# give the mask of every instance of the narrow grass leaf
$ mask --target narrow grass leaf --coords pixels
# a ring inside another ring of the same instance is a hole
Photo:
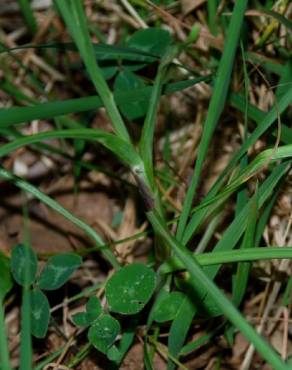
[[[185,296],[183,301],[174,319],[170,328],[168,342],[168,349],[172,356],[177,357],[185,341],[186,337],[191,325],[193,319],[196,313],[196,309],[194,305],[188,296]],[[177,366],[173,361],[169,359],[167,367],[167,370],[172,370]]]
[[[224,178],[229,171],[230,171],[245,152],[248,148],[246,146],[246,142],[255,134],[253,133],[242,146],[241,148],[229,163],[223,172],[213,186],[205,199],[202,203],[208,204],[209,199],[214,197],[224,182]],[[207,216],[208,212],[203,210],[198,210],[198,212],[194,212],[184,234],[183,243],[186,244],[191,238],[204,218]],[[286,146],[283,151],[281,151],[280,156],[289,154],[291,145]],[[257,164],[259,164],[263,158],[259,157],[261,158]]]
[[[27,107],[22,107],[0,108],[0,124],[1,128],[5,128],[28,121],[31,121],[37,119],[50,119],[55,117],[72,113],[78,113],[103,107],[101,99],[97,96],[86,97],[73,99],[69,99],[62,101],[55,101],[38,104]],[[135,89],[134,91],[125,92],[117,91],[115,97],[119,104],[127,105],[133,102],[138,103],[145,100],[149,100],[154,87],[148,86],[144,88]],[[206,77],[202,77],[170,83],[163,86],[163,94],[170,94],[190,87],[202,81],[208,82],[210,79],[209,75]]]
[[[5,296],[11,289],[13,285],[12,278],[10,270],[10,264],[9,259],[0,252],[0,269],[1,273],[0,286],[0,359],[3,369],[10,370],[9,350],[7,341],[7,337],[5,321],[4,300]]]
[[[174,253],[186,267],[191,277],[195,289],[197,289],[199,285],[203,286],[223,313],[241,332],[253,345],[263,358],[276,370],[288,370],[289,366],[284,363],[273,348],[264,340],[248,322],[244,319],[240,313],[232,304],[221,291],[205,273],[194,258],[190,251],[177,241],[169,232],[164,222],[156,212],[151,211],[146,214],[149,220],[156,231],[161,234],[171,247]]]
[[[10,364],[9,355],[9,350],[8,346],[6,329],[5,318],[4,302],[0,299],[0,354],[1,368],[6,370],[10,370],[12,369]]]
[[[1,251],[0,253],[0,269],[1,273],[0,286],[0,302],[2,302],[7,294],[12,288],[13,284],[11,272],[10,261]]]
[[[218,251],[235,248],[234,247],[244,231],[248,208],[246,206],[228,228],[223,235],[223,239],[218,243],[216,247]],[[185,340],[186,334],[192,321],[186,316],[174,321],[171,327],[169,339],[169,349],[173,355],[178,354]],[[273,191],[278,183],[288,170],[290,166],[289,163],[284,163],[274,169],[271,174],[259,188],[259,194],[261,194],[259,201],[259,207],[261,207]],[[208,271],[206,271],[211,278],[215,277],[220,267],[220,263],[214,266],[210,266]],[[203,219],[206,213],[203,209],[197,213],[199,219]],[[184,330],[180,335],[176,336],[176,327],[180,328],[181,325]],[[181,308],[183,309],[187,309],[187,303]],[[195,311],[193,307],[192,315],[195,315]],[[210,304],[214,306],[214,303],[211,299]],[[211,256],[207,256],[208,263]],[[163,269],[165,265],[162,265],[161,269]],[[180,338],[179,342],[176,338]]]
[[[113,267],[118,269],[120,265],[112,252],[104,243],[100,237],[95,231],[95,230],[88,225],[86,223],[75,216],[57,202],[42,192],[37,188],[31,184],[19,178],[12,174],[8,171],[0,167],[0,177],[12,182],[16,186],[31,194],[45,204],[66,218],[86,233],[94,242],[98,250],[100,249],[105,258],[110,262]]]
[[[28,27],[31,34],[35,34],[37,30],[37,25],[36,20],[34,16],[32,8],[29,0],[18,0],[18,3],[20,8],[22,12],[26,23]]]
[[[56,3],[77,46],[84,63],[94,85],[106,109],[115,130],[119,137],[123,139],[130,144],[131,141],[128,132],[117,107],[112,93],[109,88],[104,78],[101,70],[97,63],[93,47],[92,45],[87,27],[87,23],[86,18],[81,0],[69,0],[65,2],[62,0],[55,0]]]
[[[275,121],[278,117],[279,114],[283,113],[292,101],[292,86],[288,86],[286,93],[282,96],[280,100],[278,101],[277,108],[273,108],[266,114],[264,118],[250,135],[230,161],[226,167],[222,172],[209,192],[205,200],[208,200],[216,194],[223,184],[227,176],[237,163],[248,150],[258,139]],[[194,213],[191,218],[184,233],[183,240],[182,238],[183,244],[187,243],[195,232],[202,219],[206,214],[205,212],[201,212],[200,214]]]
[[[93,141],[96,141],[103,145],[115,154],[126,164],[131,167],[143,167],[141,160],[135,149],[125,141],[112,134],[96,129],[67,129],[65,130],[59,130],[49,131],[29,136],[25,136],[11,142],[0,147],[0,157],[6,155],[20,147],[42,141],[48,139],[60,139],[64,138],[81,139]]]
[[[193,212],[197,212],[197,211],[214,203],[218,201],[224,201],[235,191],[242,185],[246,182],[253,176],[269,164],[271,164],[276,161],[287,158],[292,157],[292,145],[288,145],[280,147],[276,149],[269,149],[264,151],[257,156],[252,162],[236,175],[232,181],[224,189],[224,190],[217,195],[209,199],[204,201],[198,206],[193,209]]]
[[[247,5],[247,0],[243,0],[235,3],[229,26],[227,39],[217,73],[217,76],[205,123],[202,136],[198,150],[197,158],[193,175],[183,206],[183,210],[180,216],[178,224],[177,235],[178,240],[182,240],[188,218],[190,213],[195,192],[199,183],[200,176],[210,141],[224,107],[228,91],[236,51],[238,44],[241,27],[244,17],[245,10]]]
[[[148,181],[152,187],[154,187],[153,168],[153,143],[156,118],[158,108],[162,91],[163,82],[166,76],[167,71],[170,63],[174,57],[176,50],[175,48],[169,48],[166,52],[165,56],[163,57],[156,77],[151,96],[147,113],[144,123],[139,144],[139,148],[142,159],[143,160]]]
[[[292,259],[292,246],[287,246],[283,248],[269,246],[257,247],[253,247],[247,250],[245,249],[221,251],[217,252],[207,252],[200,254],[195,255],[197,261],[202,267],[207,266],[216,266],[223,264],[235,263],[242,262],[250,262],[262,260],[281,259]],[[185,267],[178,259],[174,258],[170,264],[166,264],[161,267],[160,272],[162,274],[166,274],[181,270],[185,270]]]
[[[34,274],[30,271],[29,246],[25,244],[24,246],[27,250],[25,254],[26,259],[25,264],[25,278],[23,283],[22,292],[21,317],[20,345],[20,365],[19,369],[24,370],[31,369],[33,360],[32,349],[31,324],[31,294],[30,285],[31,279]],[[31,267],[34,268],[34,263]]]
[[[239,306],[244,296],[246,290],[249,274],[250,264],[245,262],[238,264],[236,273],[232,280],[233,296],[233,303],[237,306]],[[244,236],[241,246],[240,247],[242,251],[248,248],[252,248],[255,242],[255,236],[257,220],[258,204],[258,194],[256,188],[256,191],[252,199],[251,199],[247,225]]]
[[[242,236],[247,224],[248,214],[250,206],[250,201],[233,221],[226,230],[223,235],[219,242],[214,246],[213,252],[225,251],[233,249],[240,238]],[[274,169],[270,175],[259,188],[258,191],[259,197],[258,204],[259,210],[271,195],[272,195],[275,188],[280,181],[283,176],[285,175],[289,168],[289,163],[282,163]],[[215,266],[213,267],[207,267],[204,269],[208,276],[214,278],[218,272],[219,266]]]
[[[98,44],[92,42],[92,47],[93,47],[95,56],[98,61],[113,61],[120,62],[122,58],[122,60],[147,63],[152,63],[159,60],[159,55],[152,53],[133,47],[128,47],[116,45]],[[54,42],[50,43],[42,44],[33,45],[35,44],[22,45],[15,47],[7,48],[0,44],[0,53],[8,52],[10,53],[14,51],[25,49],[58,49],[68,51],[78,51],[78,49],[74,43],[65,43]]]

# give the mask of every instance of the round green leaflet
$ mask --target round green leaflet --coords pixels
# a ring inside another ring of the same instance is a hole
[[[109,315],[103,315],[96,320],[91,326],[88,332],[88,338],[90,342],[95,348],[105,354],[114,342],[116,338],[120,331],[120,325],[118,321]]]
[[[130,315],[135,314],[142,310],[152,296],[156,283],[156,277],[153,270],[141,263],[134,263],[123,268],[116,272],[108,281],[106,285],[105,292],[109,308],[113,312]]]
[[[13,277],[18,284],[23,286],[32,284],[35,279],[37,271],[37,258],[36,254],[33,249],[28,246],[22,244],[18,244],[13,248],[11,256],[11,269]]]
[[[35,288],[31,293],[31,313],[32,325],[31,330],[33,335],[38,338],[44,338],[47,332],[48,327],[50,318],[50,308],[48,300],[45,294],[41,291]]]
[[[118,105],[120,109],[123,114],[127,119],[132,120],[143,117],[146,115],[149,102],[149,97],[148,100],[145,96],[145,99],[138,101],[133,101],[129,104],[125,105],[123,99],[119,101],[119,92],[133,91],[135,89],[142,89],[146,87],[146,86],[142,79],[129,70],[122,70],[117,76],[115,80],[114,86],[114,90],[115,96],[117,96],[116,100]]]
[[[52,290],[59,289],[62,285],[66,283],[75,270],[80,266],[82,261],[81,257],[75,254],[71,253],[65,253],[63,254],[59,254],[50,258],[41,273],[38,279],[38,284],[41,289],[48,290]]]
[[[86,309],[87,315],[89,321],[92,322],[99,317],[102,312],[102,306],[100,300],[95,296],[91,296],[86,305]]]
[[[157,322],[163,323],[164,322],[173,320],[176,316],[179,310],[184,302],[185,296],[183,293],[179,292],[175,291],[177,292],[171,292],[166,294],[164,298],[162,298],[162,299],[154,310],[153,315],[153,319]]]
[[[99,317],[102,312],[102,307],[99,299],[95,296],[92,296],[88,301],[86,305],[86,311],[75,313],[77,314],[73,315],[72,319],[75,325],[80,326],[85,326],[89,325],[93,322]]]
[[[135,48],[141,51],[152,53],[159,56],[163,55],[170,44],[171,44],[172,40],[171,36],[169,32],[158,28],[152,28],[144,29],[136,31],[130,38],[128,41],[128,46]]]

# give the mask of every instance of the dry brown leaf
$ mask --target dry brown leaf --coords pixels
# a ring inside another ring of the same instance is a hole
[[[202,5],[202,4],[206,2],[206,0],[181,0],[181,3],[184,16],[185,15],[191,12]]]

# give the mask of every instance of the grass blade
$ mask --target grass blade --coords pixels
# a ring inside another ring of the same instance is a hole
[[[86,223],[75,216],[57,202],[26,181],[19,178],[12,174],[8,171],[0,167],[0,177],[1,177],[11,182],[16,186],[25,191],[28,192],[54,210],[59,213],[70,221],[85,232],[94,242],[104,256],[111,264],[115,268],[119,269],[119,264],[111,250],[106,246],[98,234],[88,225]]]
[[[193,200],[198,184],[203,165],[210,141],[224,107],[228,91],[234,60],[239,38],[241,27],[244,17],[245,10],[247,5],[247,0],[242,0],[235,3],[228,31],[228,35],[223,53],[218,70],[214,90],[210,103],[206,120],[204,126],[203,132],[198,151],[194,172],[192,178],[184,203],[182,212],[178,223],[177,236],[178,240],[182,240],[185,229],[192,205]]]
[[[22,12],[26,23],[29,29],[31,34],[35,34],[37,30],[37,25],[36,20],[33,13],[29,0],[18,0],[18,3],[20,8]]]
[[[154,54],[148,53],[144,51],[135,48],[116,45],[100,44],[92,43],[96,58],[103,61],[107,60],[114,61],[112,60],[120,61],[121,58],[128,61],[138,61],[146,63],[152,63],[160,59],[160,57]],[[57,43],[52,43],[34,45],[32,44],[17,46],[18,47],[7,48],[0,44],[0,53],[11,52],[19,50],[28,49],[58,49],[68,51],[78,51],[78,49],[74,43]]]
[[[130,143],[131,141],[126,127],[116,105],[113,95],[108,86],[97,63],[93,47],[92,45],[87,27],[83,6],[80,0],[70,0],[66,1],[60,0],[55,0],[56,3],[77,46],[84,63],[94,85],[105,107],[115,130],[119,137]]]
[[[6,155],[20,147],[42,141],[48,139],[59,139],[64,138],[81,139],[93,141],[97,141],[111,151],[125,163],[132,168],[142,166],[140,157],[132,146],[128,145],[128,143],[114,135],[97,129],[67,129],[61,130],[49,131],[38,134],[23,137],[13,141],[0,147],[0,157]]]
[[[242,262],[252,262],[260,260],[283,259],[292,259],[292,246],[287,246],[283,248],[267,246],[263,247],[255,247],[251,248],[254,244],[249,246],[249,248],[245,249],[241,249],[229,251],[229,250],[217,252],[209,252],[195,255],[197,261],[202,267],[207,266],[213,266],[223,264],[235,263]],[[180,263],[177,259],[173,259],[171,265],[164,265],[160,270],[160,274],[166,274],[170,273],[174,271],[185,270],[185,266]]]
[[[288,158],[292,156],[292,145],[288,145],[279,147],[275,150],[271,149],[266,150],[261,153],[247,166],[241,171],[238,174],[222,192],[208,200],[203,201],[200,205],[194,208],[192,212],[196,212],[216,202],[225,201],[229,195],[230,195],[237,189],[246,182],[253,176],[269,164],[282,159]]]
[[[177,315],[174,320],[172,324],[169,332],[168,345],[168,349],[173,357],[177,357],[184,343],[186,337],[191,325],[193,318],[196,313],[196,309],[190,299],[185,295],[184,301],[180,307],[180,309],[177,313]],[[169,359],[167,370],[171,370],[175,368],[175,363]]]
[[[63,101],[56,101],[48,102],[27,107],[0,108],[0,124],[2,128],[6,128],[16,124],[18,124],[36,119],[48,119],[72,113],[77,113],[100,108],[104,106],[101,100],[98,96],[91,96],[75,99],[70,99]],[[122,92],[118,91],[115,97],[122,104],[128,105],[131,102],[137,102],[149,99],[154,88],[149,86],[144,88],[136,89],[134,91],[126,92]],[[170,94],[185,89],[203,81],[208,82],[211,77],[198,77],[198,78],[171,83],[167,84],[163,86],[163,94]]]
[[[9,357],[9,351],[8,347],[7,338],[5,327],[5,319],[4,304],[2,300],[0,300],[0,352],[1,368],[4,370],[11,370],[10,362]]]
[[[154,187],[153,168],[153,141],[156,118],[158,108],[162,92],[163,82],[166,76],[167,71],[170,63],[174,57],[176,49],[170,48],[162,60],[156,77],[151,96],[147,113],[144,123],[143,127],[140,141],[139,146],[141,157],[144,163],[146,174],[147,172],[148,181],[152,184],[152,188]]]
[[[275,351],[256,331],[242,316],[240,313],[226,297],[216,285],[206,275],[192,255],[190,251],[177,241],[169,232],[163,221],[155,211],[149,211],[147,216],[153,227],[164,239],[171,247],[174,253],[184,265],[190,274],[193,284],[197,292],[198,285],[201,285],[210,295],[216,304],[222,311],[224,314],[241,332],[254,346],[264,359],[276,370],[288,370],[289,366],[284,363]]]
[[[244,251],[251,248],[254,244],[255,240],[256,224],[257,219],[258,203],[258,194],[256,188],[256,191],[252,199],[251,199],[247,225],[243,240],[239,251]],[[239,306],[243,298],[247,285],[250,267],[250,263],[244,262],[238,264],[236,273],[232,280],[233,294],[233,303],[237,306]]]
[[[239,240],[242,235],[246,227],[247,223],[248,214],[250,206],[250,201],[240,213],[237,218],[233,221],[224,233],[221,239],[216,245],[213,250],[213,252],[224,251],[231,250]],[[277,166],[270,175],[261,186],[260,185],[258,191],[259,197],[258,204],[259,210],[267,200],[273,193],[274,189],[281,179],[289,169],[291,163],[287,163],[283,163]],[[218,267],[208,267],[204,269],[211,278],[215,277],[218,271]]]

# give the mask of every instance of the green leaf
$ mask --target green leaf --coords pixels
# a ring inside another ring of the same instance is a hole
[[[36,187],[22,179],[10,173],[0,166],[0,176],[6,180],[10,181],[16,186],[31,194],[45,204],[60,214],[82,230],[94,241],[96,248],[100,248],[102,253],[107,260],[111,263],[114,268],[119,268],[119,264],[110,248],[104,246],[104,242],[103,241],[93,228],[63,207],[57,202],[42,192]]]
[[[127,119],[132,120],[145,116],[148,108],[149,99],[146,99],[138,101],[132,101],[125,105],[123,100],[119,101],[119,92],[133,91],[133,90],[145,87],[144,81],[129,70],[124,70],[118,74],[115,80],[114,89],[114,94],[116,98],[117,103],[120,109],[123,114]]]
[[[36,254],[33,249],[29,247],[22,244],[18,244],[13,248],[11,258],[11,269],[13,277],[18,284],[23,286],[28,285],[33,283],[35,279],[37,271],[37,258]],[[26,277],[26,267],[28,267],[28,273]]]
[[[125,267],[116,272],[107,282],[105,290],[106,297],[111,311],[123,314],[135,314],[142,310],[150,299],[153,293],[155,287],[156,279],[154,271],[143,264],[139,263],[135,263]]]
[[[118,321],[109,315],[103,315],[95,321],[88,331],[88,339],[93,346],[102,353],[106,353],[111,346],[114,342],[116,338],[120,331],[120,325]]]
[[[246,338],[249,341],[253,344],[255,348],[268,363],[275,369],[288,370],[288,368],[278,354],[258,333],[242,316],[241,314],[210,278],[206,274],[192,254],[187,248],[176,240],[169,231],[166,223],[156,211],[147,212],[147,217],[152,225],[156,232],[160,234],[169,245],[174,253],[181,261],[185,266],[189,273],[191,278],[190,282],[195,290],[198,298],[202,300],[203,296],[200,291],[202,286],[208,293],[214,301],[216,305],[221,309],[223,313],[241,332]]]
[[[135,48],[141,51],[148,52],[154,54],[158,56],[162,56],[165,52],[170,44],[172,40],[171,36],[169,32],[158,28],[149,28],[147,29],[139,30],[132,35],[128,41],[128,46]]]
[[[119,69],[118,66],[114,65],[112,65],[108,62],[103,63],[105,64],[104,66],[102,62],[100,62],[101,71],[103,76],[105,80],[109,80],[115,76]]]
[[[118,109],[111,91],[104,78],[101,69],[96,60],[94,49],[92,45],[88,29],[87,21],[82,2],[79,0],[67,0],[69,1],[56,0],[55,2],[59,9],[62,16],[79,51],[87,71],[106,109],[116,134],[130,144],[131,140],[127,129]]]
[[[85,326],[89,325],[99,317],[102,312],[102,307],[99,299],[95,296],[92,296],[88,301],[86,305],[86,312],[78,312],[77,314],[73,315],[72,320],[76,326]]]
[[[74,113],[82,112],[94,109],[95,110],[103,106],[101,99],[97,96],[91,96],[73,99],[69,99],[62,101],[54,101],[38,104],[31,106],[23,107],[17,106],[9,108],[1,108],[0,112],[1,128],[7,128],[13,125],[36,119],[49,119],[58,116]],[[114,98],[121,103],[128,104],[134,101],[142,101],[150,98],[153,89],[150,85],[136,91],[119,92]],[[210,75],[196,78],[167,84],[164,85],[163,94],[170,94],[185,89],[203,81],[208,82],[210,79]]]
[[[97,61],[120,61],[121,59],[135,62],[139,61],[145,63],[150,63],[158,60],[157,56],[147,52],[144,52],[135,48],[131,48],[117,45],[100,44],[92,43],[92,45]],[[10,48],[0,45],[0,53],[11,52],[19,50],[28,49],[58,49],[68,51],[78,51],[78,50],[74,43],[65,43],[54,42],[50,43],[42,44],[33,45],[35,44],[21,45],[16,47]]]
[[[155,309],[153,313],[153,319],[158,322],[162,323],[168,321],[172,321],[177,315],[177,314],[181,307],[184,302],[185,295],[183,293],[179,292],[173,292],[169,293],[160,301],[158,305]]]
[[[28,0],[18,0],[18,6],[19,6],[27,26],[31,34],[33,35],[36,33],[37,29],[37,23],[31,4],[32,3]]]
[[[191,300],[189,296],[186,295],[171,325],[169,333],[168,342],[168,350],[172,356],[177,357],[183,345],[186,338],[191,325],[193,319],[196,313],[196,308]],[[171,370],[176,367],[173,361],[169,360],[167,370]]]
[[[48,290],[54,290],[60,288],[64,284],[65,284],[70,277],[76,269],[80,266],[82,261],[81,257],[75,254],[71,253],[64,253],[66,254],[61,254],[51,257],[42,271],[38,280],[38,284],[41,289]]]
[[[88,320],[87,312],[78,312],[72,316],[72,320],[75,325],[78,326],[86,326],[90,324],[90,322]]]
[[[232,279],[233,302],[237,307],[241,303],[247,288],[250,268],[250,263],[244,262],[238,264],[236,273]],[[248,213],[248,219],[246,228],[243,240],[240,247],[242,250],[254,247],[255,241],[255,236],[257,223],[258,205],[258,193],[256,189],[255,193],[249,205],[250,205]]]
[[[121,356],[121,354],[118,348],[114,345],[112,347],[111,346],[107,352],[107,356],[108,358],[109,359],[114,362],[118,362]]]
[[[6,295],[11,289],[13,285],[10,269],[10,264],[9,260],[5,255],[0,252],[0,270],[1,274],[0,285],[0,303],[2,302]]]
[[[91,296],[86,305],[86,308],[88,319],[92,321],[91,322],[99,317],[102,312],[102,308],[100,300],[95,296],[92,297]]]
[[[245,12],[247,5],[247,0],[235,2],[235,3],[228,29],[228,36],[224,43],[224,49],[217,72],[217,76],[205,123],[197,155],[196,162],[191,181],[188,188],[183,207],[179,220],[177,230],[177,239],[182,240],[184,245],[186,244],[184,238],[189,217],[194,198],[200,179],[203,166],[210,143],[216,127],[218,123],[225,104],[228,93],[236,52],[240,36],[241,26],[244,19]]]
[[[48,327],[50,318],[50,308],[48,300],[46,296],[42,291],[36,289],[31,292],[31,331],[34,336],[38,338],[44,338],[47,332]]]
[[[155,80],[151,96],[149,103],[149,107],[144,122],[139,144],[139,150],[144,163],[145,170],[147,174],[148,181],[153,189],[155,188],[154,184],[153,157],[153,147],[155,127],[160,99],[162,93],[163,83],[168,71],[171,62],[175,56],[177,52],[176,47],[169,47],[161,61]]]

